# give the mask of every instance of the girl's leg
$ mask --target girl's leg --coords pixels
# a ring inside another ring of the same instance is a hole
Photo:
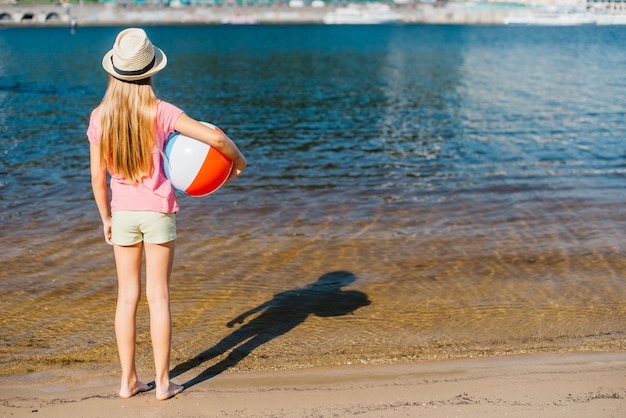
[[[183,391],[183,387],[170,382],[169,376],[171,341],[172,324],[171,319],[169,285],[175,249],[175,240],[164,244],[145,244],[146,258],[146,291],[150,313],[150,326],[153,348],[156,375],[155,379],[156,387],[156,398],[162,400],[170,398]]]
[[[115,320],[115,328],[117,344],[122,371],[121,385],[119,395],[123,398],[128,398],[140,392],[149,390],[149,386],[139,382],[136,369],[135,358],[136,332],[136,313],[141,294],[141,271],[142,243],[132,246],[124,247],[115,245],[114,250],[118,280],[118,296]]]

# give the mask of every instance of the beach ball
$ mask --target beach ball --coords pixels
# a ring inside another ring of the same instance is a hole
[[[166,175],[175,189],[192,196],[205,196],[219,189],[225,182],[229,176],[233,165],[232,161],[215,148],[193,138],[175,132],[170,135],[166,144],[164,166]],[[219,131],[219,128],[206,122],[201,123]]]

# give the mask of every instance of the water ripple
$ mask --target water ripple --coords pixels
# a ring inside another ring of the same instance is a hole
[[[622,27],[537,28],[396,25],[368,27],[285,26],[226,27],[149,27],[153,42],[168,53],[168,69],[154,78],[158,93],[193,116],[220,125],[241,146],[250,164],[244,176],[208,198],[180,197],[179,236],[172,294],[175,323],[174,361],[180,365],[251,330],[276,334],[247,353],[239,366],[244,369],[309,364],[476,355],[493,353],[623,346],[626,288],[624,193],[626,114],[621,103],[626,93]],[[114,308],[115,276],[110,248],[103,243],[98,216],[90,191],[86,129],[90,110],[99,103],[107,81],[99,60],[113,42],[117,28],[80,28],[74,36],[62,27],[0,30],[0,229],[3,241],[0,301],[0,374],[81,362],[117,362],[111,323]],[[305,314],[275,295],[295,295],[335,270],[352,273],[354,281],[327,299],[334,302],[346,295],[364,295],[369,300],[343,315]],[[267,303],[278,305],[292,329],[279,337],[264,316],[251,328],[228,328],[230,321]],[[149,346],[145,308],[140,311],[140,348]]]

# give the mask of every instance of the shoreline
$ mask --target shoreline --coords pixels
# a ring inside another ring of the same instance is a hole
[[[166,7],[158,5],[74,4],[64,7],[59,4],[36,4],[2,5],[0,11],[0,27],[65,27],[73,25],[78,27],[132,25],[213,25],[228,24],[235,25],[264,24],[324,24],[325,16],[347,6],[364,10],[364,5],[346,3],[339,5],[330,4],[323,7],[314,7],[310,5],[299,7],[291,7],[287,5],[245,5],[220,6],[196,5],[180,7]],[[512,14],[519,13],[520,9],[506,6],[500,7],[488,7],[471,3],[450,3],[442,6],[425,4],[390,5],[388,11],[370,10],[365,12],[370,16],[388,12],[396,15],[395,24],[469,24],[500,25]]]
[[[363,3],[320,4],[315,2],[310,4],[299,3],[295,6],[284,4],[261,5],[217,4],[192,5],[128,4],[99,3],[91,4],[0,4],[0,28],[19,28],[68,27],[73,31],[80,27],[142,26],[245,25],[369,25],[384,24],[407,25],[415,24],[428,25],[495,25],[536,26],[626,25],[626,11],[597,8],[588,10],[580,7],[558,7],[544,5],[524,6],[513,4],[476,3],[472,2],[453,2],[444,4],[414,3],[400,4],[375,2]]]
[[[0,402],[0,416],[24,417],[45,416],[83,417],[126,416],[146,417],[151,416],[213,417],[222,416],[359,416],[369,417],[422,416],[427,417],[466,416],[497,417],[506,416],[579,417],[619,417],[626,411],[626,352],[605,353],[534,354],[475,359],[467,359],[381,365],[332,366],[269,372],[226,372],[187,387],[183,393],[168,401],[156,401],[153,391],[128,399],[119,399],[116,394],[118,376],[95,376],[92,370],[66,369],[0,379],[3,396]]]

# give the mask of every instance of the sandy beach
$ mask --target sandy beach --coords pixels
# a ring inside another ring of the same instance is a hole
[[[356,416],[365,417],[584,417],[623,417],[626,413],[626,353],[582,353],[577,354],[540,354],[493,358],[452,360],[405,364],[326,367],[270,372],[227,372],[189,387],[183,393],[168,401],[155,401],[154,392],[142,393],[130,399],[120,399],[116,396],[117,376],[97,376],[86,370],[64,369],[37,374],[0,378],[0,417],[308,417]]]

